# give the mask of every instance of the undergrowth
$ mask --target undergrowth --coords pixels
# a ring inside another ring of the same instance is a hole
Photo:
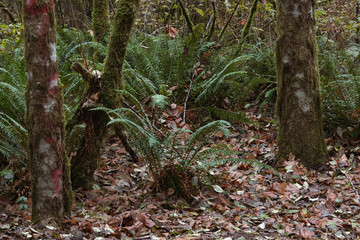
[[[209,181],[209,176],[207,173],[212,166],[221,165],[228,163],[244,163],[251,164],[272,169],[271,167],[256,160],[244,159],[238,157],[242,152],[232,150],[228,147],[219,146],[210,150],[202,151],[205,146],[212,142],[212,138],[216,133],[221,132],[227,137],[230,132],[230,125],[227,121],[221,120],[213,121],[199,128],[193,132],[189,130],[180,128],[172,130],[168,130],[164,133],[154,125],[144,108],[138,99],[129,92],[122,91],[124,97],[131,102],[132,107],[115,109],[99,108],[92,109],[106,111],[112,119],[107,125],[117,124],[128,131],[132,144],[143,157],[148,166],[156,184],[163,190],[172,188],[178,196],[182,197],[190,201],[194,199],[197,194],[199,186],[193,184],[193,178],[201,178],[203,184]]]

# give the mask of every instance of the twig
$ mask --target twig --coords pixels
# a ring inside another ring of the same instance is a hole
[[[206,32],[210,26],[210,24],[214,15],[212,14],[210,17],[210,18],[207,24],[202,36],[201,43],[203,43],[203,39],[205,38]]]
[[[185,124],[186,120],[186,113],[187,101],[188,101],[191,89],[194,77],[194,75],[193,75],[190,81],[190,84],[187,94],[184,104],[184,108],[183,121]]]
[[[140,240],[147,239],[151,239],[151,237],[149,234],[148,236],[138,237],[133,238],[133,240]]]
[[[215,28],[216,21],[217,17],[217,14],[215,5],[215,1],[210,2],[212,3],[213,11],[213,16],[214,16],[213,18],[212,25],[211,25],[209,34],[207,38],[207,41],[210,41],[212,35],[213,35]]]
[[[170,9],[168,15],[167,14],[164,24],[165,28],[166,26],[167,25],[169,21],[171,16],[172,16],[173,11],[176,1],[173,1],[172,5],[171,3]]]
[[[115,127],[115,131],[118,136],[119,137],[121,142],[125,149],[129,154],[133,162],[136,163],[139,161],[138,157],[136,153],[132,148],[128,142],[126,137],[121,128],[122,127],[116,126]]]
[[[359,193],[355,187],[353,183],[348,175],[345,171],[341,170],[341,171],[346,177],[350,183],[354,191],[356,196],[357,196],[358,201],[360,201],[360,197]]]
[[[184,16],[190,31],[191,32],[193,32],[193,24],[190,19],[186,10],[182,2],[180,1],[182,0],[178,0],[179,3],[183,14]]]
[[[85,81],[89,83],[91,79],[93,76],[88,70],[79,63],[78,62],[74,62],[74,64],[73,62],[71,68],[80,74]],[[71,63],[71,60],[70,61]]]
[[[240,0],[239,0],[232,13],[230,17],[221,31],[218,38],[218,41],[220,41],[225,31],[234,15],[240,3]]]
[[[136,109],[135,109],[129,104],[125,102],[122,103],[128,108],[132,110],[133,110],[134,113],[139,117],[144,120],[146,119],[142,116],[142,115],[138,113]],[[163,133],[157,128],[152,124],[151,124],[154,129],[164,137],[165,137],[167,136]]]

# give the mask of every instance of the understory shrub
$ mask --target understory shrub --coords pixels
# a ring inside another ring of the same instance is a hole
[[[126,99],[131,100],[132,107],[124,108],[118,108],[113,110],[101,107],[93,109],[106,111],[112,119],[107,125],[117,124],[128,131],[132,144],[142,156],[147,163],[155,183],[159,185],[162,190],[172,188],[178,196],[182,197],[189,201],[193,200],[197,193],[198,187],[191,183],[194,177],[206,177],[210,167],[226,163],[245,163],[254,164],[262,167],[271,168],[267,165],[255,160],[237,158],[240,152],[234,151],[227,147],[213,148],[210,150],[202,151],[204,146],[212,142],[212,138],[216,133],[221,132],[226,136],[229,134],[230,123],[222,120],[213,121],[199,128],[195,132],[185,129],[179,128],[169,131],[165,134],[158,129],[150,119],[140,102],[130,92],[122,91]]]

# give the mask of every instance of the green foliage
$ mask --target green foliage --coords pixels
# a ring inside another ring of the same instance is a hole
[[[342,126],[347,127],[359,125],[360,103],[360,72],[359,68],[360,52],[360,45],[353,43],[348,46],[344,49],[338,49],[335,43],[325,37],[318,38],[319,52],[319,67],[321,82],[321,89],[323,98],[324,116],[325,128],[328,134],[332,134],[338,126]]]
[[[26,110],[25,93],[26,86],[25,61],[23,55],[23,48],[17,42],[16,44],[17,48],[13,51],[6,54],[1,54],[0,57],[2,64],[0,71],[0,155],[2,155],[6,158],[11,158],[16,159],[25,164],[24,161],[26,157],[26,148],[27,132],[25,128],[25,114]]]
[[[168,35],[160,35],[156,36],[141,34],[142,33],[135,34],[128,45],[126,59],[124,66],[124,81],[126,90],[141,100],[156,94],[168,95],[161,92],[164,86],[172,87],[178,85],[180,89],[178,95],[185,95],[184,86],[190,81],[192,74],[194,65],[198,62],[201,52],[207,49],[210,45],[206,43],[200,44],[201,35],[203,26],[194,26],[194,32],[184,38],[178,37],[170,39]]]
[[[3,51],[8,53],[14,51],[18,45],[21,41],[21,36],[23,29],[23,25],[19,23],[15,24],[0,24],[0,55]]]
[[[250,44],[244,44],[238,47],[221,50],[215,53],[211,61],[209,72],[211,72],[211,76],[207,79],[194,87],[195,91],[199,93],[196,101],[203,106],[206,105],[220,109],[224,109],[225,102],[230,103],[234,103],[238,106],[249,101],[261,102],[260,107],[267,103],[274,103],[276,99],[276,72],[274,64],[273,49],[264,43]],[[224,113],[222,119],[226,118],[227,112],[218,110],[214,112],[217,115]]]

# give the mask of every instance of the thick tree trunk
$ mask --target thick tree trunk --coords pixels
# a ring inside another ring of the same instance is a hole
[[[314,0],[277,0],[277,30],[278,38],[276,44],[276,58],[278,81],[277,113],[279,121],[279,134],[278,138],[279,152],[279,156],[287,158],[290,153],[294,154],[297,158],[301,160],[305,166],[311,169],[318,169],[324,165],[326,160],[327,154],[324,140],[321,103],[319,88],[319,82],[318,65],[314,25],[315,27]]]
[[[58,222],[66,215],[70,214],[72,203],[72,194],[69,175],[69,161],[65,154],[64,141],[64,131],[63,108],[61,93],[58,83],[58,67],[56,51],[56,33],[54,9],[54,0],[24,0],[25,45],[26,70],[28,78],[28,82],[26,95],[27,107],[27,126],[29,137],[29,151],[28,153],[30,164],[32,187],[32,221],[36,223],[51,218]]]
[[[120,94],[117,90],[123,88],[122,73],[122,68],[126,51],[126,47],[130,38],[131,30],[135,20],[137,10],[139,6],[139,0],[119,0],[116,12],[111,33],[107,56],[105,63],[104,72],[100,80],[101,81],[100,96],[97,103],[108,108],[115,108],[119,106],[120,102]],[[74,187],[81,187],[88,190],[92,185],[94,178],[94,173],[99,163],[101,144],[106,132],[106,125],[108,121],[108,117],[104,112],[84,111],[82,117],[82,121],[86,122],[87,126],[85,135],[91,136],[91,138],[83,138],[83,150],[77,152],[76,157],[72,159],[72,179]],[[95,92],[87,95],[94,94]]]

